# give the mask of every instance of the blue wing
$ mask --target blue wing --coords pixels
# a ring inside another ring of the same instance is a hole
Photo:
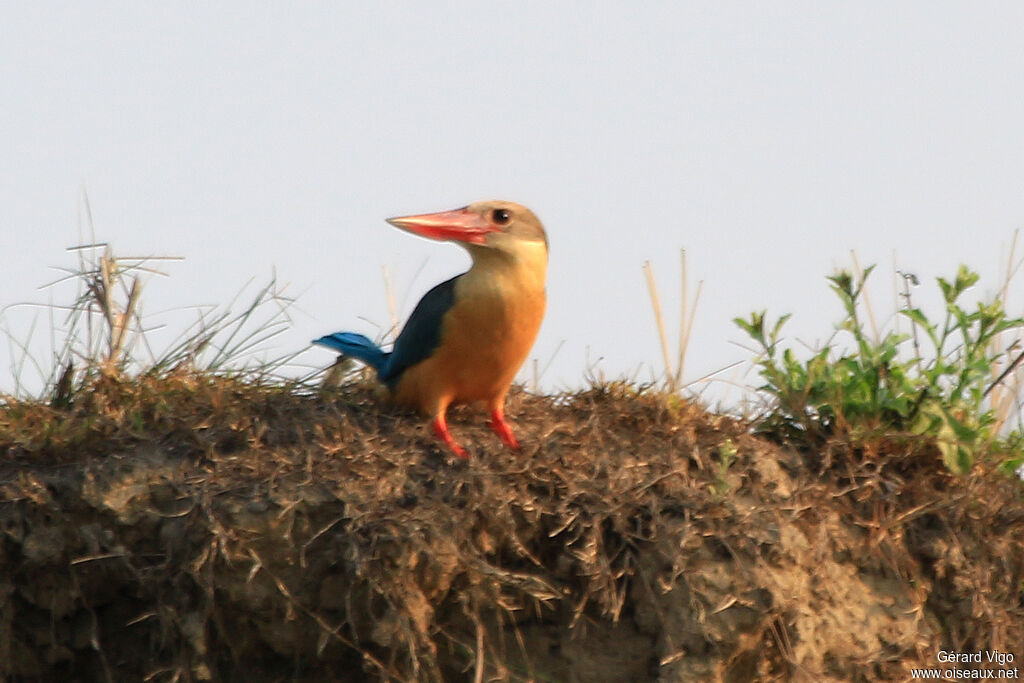
[[[393,389],[406,369],[429,357],[441,342],[441,329],[444,316],[453,305],[455,300],[454,289],[460,275],[439,284],[427,292],[418,303],[397,339],[391,352],[386,353],[364,335],[348,332],[339,332],[316,339],[312,342],[360,359],[375,369],[381,381]]]
[[[438,284],[426,293],[418,303],[397,339],[383,372],[380,374],[381,380],[393,387],[397,382],[404,370],[429,357],[441,342],[441,329],[444,316],[454,304],[455,299],[454,288],[460,275]]]

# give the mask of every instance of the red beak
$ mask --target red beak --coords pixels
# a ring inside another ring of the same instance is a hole
[[[440,240],[452,240],[475,244],[484,244],[487,233],[499,231],[496,227],[491,225],[482,215],[464,208],[444,212],[391,218],[387,222],[406,231],[431,239]]]

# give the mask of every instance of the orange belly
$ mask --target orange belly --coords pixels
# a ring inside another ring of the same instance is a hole
[[[537,336],[544,314],[545,300],[543,291],[531,294],[519,292],[514,296],[505,296],[498,289],[476,292],[456,292],[456,306],[446,313],[442,326],[441,343],[431,356],[406,370],[394,390],[393,397],[396,402],[432,416],[442,414],[450,404],[483,401],[491,408],[501,405],[515,376],[525,360]]]

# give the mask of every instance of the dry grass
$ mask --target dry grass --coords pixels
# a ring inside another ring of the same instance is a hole
[[[856,681],[905,680],[910,667],[933,664],[936,651],[1009,650],[1024,641],[1024,511],[1020,483],[980,466],[963,478],[948,474],[932,442],[903,434],[877,434],[870,443],[829,440],[823,453],[797,453],[752,436],[748,424],[707,411],[678,394],[692,313],[684,312],[678,362],[663,390],[610,382],[552,397],[514,391],[507,410],[525,447],[519,454],[504,450],[473,411],[452,410],[451,426],[473,455],[468,463],[452,462],[419,418],[377,405],[372,384],[337,367],[339,386],[314,390],[304,381],[281,381],[264,365],[241,370],[227,362],[272,335],[287,304],[271,284],[241,313],[206,314],[170,351],[139,369],[126,351],[145,347],[134,285],[118,260],[104,251],[97,268],[87,268],[78,308],[111,335],[75,334],[43,399],[7,398],[0,402],[0,678],[13,680],[188,681],[644,681],[671,680]]]
[[[998,429],[1012,428],[1024,433],[1024,350],[1024,345],[1019,337],[1008,338],[1004,335],[998,335],[993,341],[993,352],[1000,352],[1005,360],[1001,365],[992,367],[993,381],[987,392],[997,420]],[[1020,233],[1018,229],[1014,234],[1003,269],[1002,284],[997,298],[1006,306],[1011,300],[1011,283],[1018,275],[1024,260],[1017,256],[1017,244]]]
[[[31,366],[43,381],[42,396],[59,406],[100,375],[119,378],[148,373],[161,374],[175,368],[192,368],[215,373],[238,373],[260,378],[277,378],[302,351],[269,358],[263,351],[270,341],[290,327],[289,310],[293,303],[274,277],[253,292],[248,285],[234,300],[221,307],[204,306],[191,309],[194,316],[179,333],[158,349],[150,337],[165,325],[148,318],[143,322],[141,295],[147,277],[167,275],[151,265],[157,262],[181,260],[174,257],[128,257],[115,255],[107,243],[90,243],[69,248],[78,255],[77,267],[62,269],[66,274],[43,288],[49,288],[70,283],[77,287],[71,305],[22,304],[29,307],[46,309],[51,319],[50,361],[33,356],[33,326],[27,339],[18,342],[7,329],[8,341],[19,357],[14,361],[15,398],[28,399],[35,395],[24,375]],[[248,299],[240,303],[237,298],[248,291]],[[181,320],[185,311],[176,312]]]
[[[665,321],[652,264],[645,261],[644,268],[645,277],[650,297],[663,358],[665,383],[668,391],[676,392],[683,388],[686,354],[703,283],[699,281],[691,303],[688,293],[688,276],[686,254],[685,250],[680,250],[681,261],[680,324],[675,367],[673,371],[671,348],[667,334]]]
[[[358,382],[317,396],[298,387],[256,383],[182,369],[133,379],[98,376],[62,410],[37,402],[8,402],[0,411],[1,571],[12,590],[0,605],[0,656],[6,676],[124,680],[564,680],[899,680],[942,648],[1009,650],[1024,637],[1023,577],[1024,509],[1016,482],[982,471],[960,480],[945,472],[937,454],[895,437],[878,453],[836,443],[829,467],[751,437],[745,425],[669,395],[612,383],[553,398],[514,393],[509,408],[526,448],[521,454],[504,451],[472,411],[455,411],[451,424],[474,455],[466,467],[451,462],[418,418],[378,407],[368,386]]]

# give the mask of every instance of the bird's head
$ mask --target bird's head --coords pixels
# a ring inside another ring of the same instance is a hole
[[[507,201],[491,200],[476,202],[462,208],[438,213],[389,218],[387,222],[402,229],[430,239],[459,242],[474,252],[480,248],[487,250],[493,249],[514,254],[528,245],[547,247],[547,236],[538,218],[526,207]]]

